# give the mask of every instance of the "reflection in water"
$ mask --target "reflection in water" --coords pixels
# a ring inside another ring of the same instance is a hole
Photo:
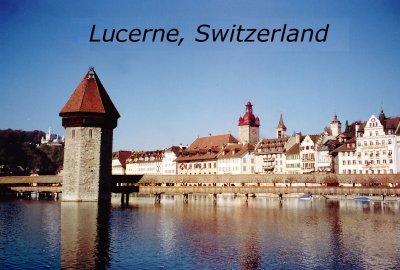
[[[212,196],[190,196],[188,204],[184,204],[181,196],[162,198],[161,204],[155,205],[154,198],[131,198],[129,206],[121,207],[119,199],[112,205],[100,206],[96,203],[79,203],[65,202],[59,203],[21,201],[9,203],[0,202],[0,268],[8,269],[45,268],[60,268],[84,269],[282,269],[400,269],[400,202],[357,202],[350,200],[337,201],[320,199],[309,201],[290,199],[279,200],[265,197],[249,198],[248,202],[242,197],[219,196],[215,205]]]
[[[104,205],[93,202],[61,202],[61,267],[64,269],[68,268],[81,269],[105,269],[109,267],[110,263],[110,256],[109,252],[110,244],[110,228],[109,223],[110,209],[110,205]]]

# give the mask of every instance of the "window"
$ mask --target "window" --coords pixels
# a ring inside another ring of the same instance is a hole
[[[370,145],[373,145],[373,141],[370,141]]]
[[[375,134],[377,137],[379,135],[378,131],[376,131]]]
[[[367,141],[364,141],[364,146],[367,146]]]
[[[75,130],[72,130],[71,135],[72,138],[75,138]]]
[[[375,144],[378,145],[380,144],[378,140],[376,140]]]
[[[92,129],[89,129],[89,139],[92,139]]]
[[[391,144],[391,139],[389,139],[388,142],[388,144]]]

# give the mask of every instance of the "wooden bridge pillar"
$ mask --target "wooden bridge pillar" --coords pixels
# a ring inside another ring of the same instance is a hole
[[[121,193],[121,205],[125,205],[123,204],[128,205],[129,203],[129,193]]]
[[[161,193],[156,193],[155,196],[155,202],[156,204],[160,204],[161,202]]]

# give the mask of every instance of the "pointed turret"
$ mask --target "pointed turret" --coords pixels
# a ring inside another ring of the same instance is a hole
[[[281,113],[280,118],[278,125],[276,129],[276,137],[278,138],[282,138],[286,136],[286,131],[287,129],[283,121],[283,117]]]
[[[286,127],[283,121],[283,117],[281,113],[279,122],[277,128],[278,129],[279,128],[285,130],[285,132],[287,128]]]
[[[384,113],[383,108],[381,108],[381,113],[380,111],[379,118],[380,122],[384,127],[385,125],[385,123],[386,117]]]
[[[59,114],[62,118],[62,125],[65,127],[84,126],[115,128],[117,125],[117,120],[120,116],[118,112],[102,84],[93,67],[91,67],[79,84],[67,102],[61,110]]]

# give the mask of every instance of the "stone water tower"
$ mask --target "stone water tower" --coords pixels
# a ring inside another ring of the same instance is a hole
[[[62,201],[90,201],[109,200],[111,195],[111,173],[113,130],[117,125],[117,121],[120,116],[93,68],[90,68],[77,87],[68,101],[61,110],[59,114],[62,118],[62,124],[65,129],[65,145],[63,175],[63,188]]]

